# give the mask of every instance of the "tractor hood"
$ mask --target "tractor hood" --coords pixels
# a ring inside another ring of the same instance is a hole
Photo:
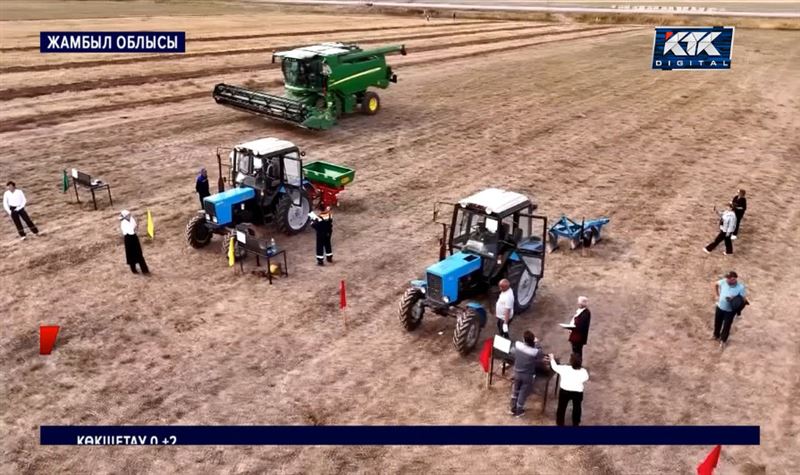
[[[459,299],[458,290],[458,283],[461,278],[481,269],[481,257],[477,255],[463,252],[458,252],[437,263],[432,265],[427,268],[427,284],[429,297],[449,303],[454,303]]]
[[[204,198],[204,209],[209,219],[214,225],[221,226],[225,226],[233,222],[233,207],[237,205],[245,202],[255,197],[255,189],[247,187],[236,187],[223,192],[209,196]]]

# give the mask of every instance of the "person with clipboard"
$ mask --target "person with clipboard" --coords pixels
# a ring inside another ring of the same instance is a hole
[[[573,352],[582,357],[582,347],[587,344],[588,338],[588,334],[591,318],[591,314],[588,308],[588,298],[584,296],[578,296],[578,307],[569,324],[560,324],[561,327],[570,330],[570,334],[568,340],[572,346]]]

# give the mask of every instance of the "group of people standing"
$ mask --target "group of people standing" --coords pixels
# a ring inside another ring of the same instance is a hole
[[[728,256],[733,255],[733,241],[738,239],[741,222],[747,209],[746,193],[744,189],[739,189],[738,192],[727,205],[727,209],[720,213],[719,226],[719,232],[713,241],[703,248],[704,252],[711,253],[720,243],[724,242],[725,246],[724,254]]]
[[[568,340],[572,348],[568,364],[560,364],[552,353],[548,355],[550,369],[559,376],[559,395],[556,413],[556,424],[562,427],[565,423],[566,411],[570,402],[572,403],[572,426],[579,426],[581,420],[584,385],[589,379],[588,371],[583,367],[583,347],[588,343],[588,334],[591,321],[591,313],[588,307],[588,298],[580,295],[577,302],[577,309],[566,328],[570,329]],[[515,342],[510,351],[514,361],[514,369],[509,413],[517,418],[525,415],[525,402],[531,392],[537,371],[544,361],[544,354],[539,341],[531,331],[527,330],[523,332],[523,340]],[[513,318],[514,296],[507,279],[502,279],[498,285],[500,290],[495,311],[497,322],[497,334],[509,339],[510,325]]]

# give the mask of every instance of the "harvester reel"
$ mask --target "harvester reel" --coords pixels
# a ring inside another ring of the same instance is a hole
[[[399,319],[403,327],[408,331],[413,331],[421,324],[424,314],[424,306],[422,305],[423,295],[419,289],[415,288],[408,288],[405,292],[399,306]]]
[[[481,329],[480,324],[480,317],[475,310],[468,308],[466,309],[458,308],[456,325],[453,336],[453,342],[455,347],[460,354],[466,355],[474,348],[478,341]]]
[[[213,234],[210,229],[206,226],[206,220],[204,216],[198,214],[191,219],[187,225],[185,230],[185,234],[188,244],[193,248],[199,249],[208,245],[212,238]]]

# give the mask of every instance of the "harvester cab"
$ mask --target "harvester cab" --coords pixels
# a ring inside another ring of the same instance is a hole
[[[228,164],[223,164],[223,153],[218,151],[217,156],[220,173],[219,193],[203,199],[203,209],[187,224],[186,237],[191,247],[197,248],[206,247],[214,234],[224,234],[223,250],[227,252],[229,238],[235,231],[235,226],[242,223],[261,224],[274,223],[280,231],[288,235],[297,234],[305,229],[309,221],[310,201],[304,186],[302,159],[304,154],[291,142],[274,138],[265,138],[239,145],[228,152]],[[232,183],[232,188],[224,190],[224,182]],[[224,177],[223,168],[229,169],[228,177]]]
[[[272,54],[272,61],[280,60],[284,79],[284,96],[278,96],[225,84],[217,84],[212,95],[217,103],[241,110],[313,129],[330,129],[343,113],[351,113],[357,110],[369,115],[377,113],[380,107],[380,97],[369,87],[387,88],[391,82],[397,82],[397,77],[386,63],[384,55],[392,53],[406,54],[404,46],[387,46],[364,51],[356,45],[337,43],[325,43]]]
[[[427,268],[425,278],[412,281],[400,303],[400,322],[406,330],[412,331],[420,325],[426,308],[442,316],[454,316],[457,320],[452,342],[461,354],[467,354],[478,341],[481,329],[487,322],[487,312],[480,303],[466,300],[483,295],[503,278],[509,279],[515,298],[515,316],[529,308],[532,303],[544,272],[545,246],[547,227],[546,217],[535,215],[536,205],[523,195],[491,187],[453,204],[439,203],[434,208],[434,220],[442,225],[442,236],[440,242],[440,261]],[[449,222],[441,221],[444,205],[452,207]]]

